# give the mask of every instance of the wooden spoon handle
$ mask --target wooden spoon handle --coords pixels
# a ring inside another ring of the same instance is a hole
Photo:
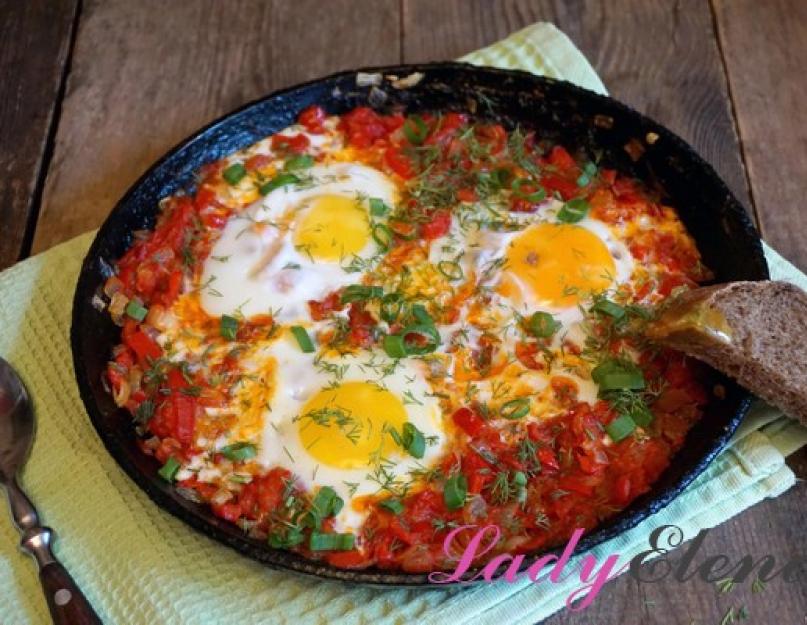
[[[39,575],[53,621],[55,625],[102,625],[102,622],[63,565],[56,560],[46,565],[40,569]]]

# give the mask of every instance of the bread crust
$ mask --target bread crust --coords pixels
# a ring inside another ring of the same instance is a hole
[[[807,293],[791,283],[779,281],[738,282],[694,289],[679,296],[660,316],[649,335],[657,341],[703,361],[733,378],[760,397],[807,425]],[[696,311],[695,318],[715,312],[726,321],[729,336],[698,323],[674,323],[686,311]]]

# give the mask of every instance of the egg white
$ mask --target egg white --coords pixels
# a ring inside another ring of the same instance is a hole
[[[311,200],[324,195],[343,196],[357,201],[367,210],[367,198],[379,198],[389,206],[393,206],[398,196],[395,184],[381,172],[371,167],[354,163],[337,163],[329,165],[317,165],[306,171],[304,183],[279,187],[247,208],[244,212],[230,218],[204,264],[202,276],[201,305],[208,313],[214,316],[240,314],[245,317],[272,312],[277,322],[286,323],[308,317],[307,301],[321,299],[329,293],[356,281],[356,275],[344,269],[352,258],[344,258],[339,263],[316,260],[294,245],[292,234],[295,222]],[[365,260],[375,255],[378,245],[369,235],[366,246],[355,255]]]

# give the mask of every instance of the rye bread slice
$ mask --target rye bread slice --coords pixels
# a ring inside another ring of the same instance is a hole
[[[694,289],[683,294],[670,303],[648,329],[648,337],[703,361],[738,381],[743,386],[807,425],[807,293],[790,283],[777,281],[739,282]]]

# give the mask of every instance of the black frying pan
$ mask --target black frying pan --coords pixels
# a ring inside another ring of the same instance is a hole
[[[505,124],[537,129],[542,137],[599,158],[604,164],[637,177],[660,189],[669,203],[676,207],[718,282],[767,279],[768,272],[759,237],[746,212],[709,165],[676,135],[617,101],[566,83],[521,72],[476,67],[456,62],[362,70],[401,77],[421,71],[425,78],[409,89],[396,89],[385,79],[379,87],[357,86],[356,71],[345,72],[274,93],[213,122],[170,151],[132,186],[101,227],[83,263],[75,294],[71,338],[75,370],[80,393],[92,422],[110,454],[155,503],[203,533],[270,567],[352,582],[389,585],[428,586],[427,575],[373,570],[344,571],[285,551],[270,549],[264,542],[250,539],[236,526],[215,517],[208,508],[183,498],[157,476],[158,462],[139,450],[129,413],[117,407],[100,382],[113,346],[119,342],[120,331],[105,312],[96,311],[91,302],[110,273],[112,264],[130,247],[133,231],[154,226],[159,199],[194,185],[194,174],[200,166],[246,146],[293,123],[302,109],[316,102],[330,113],[342,113],[368,103],[381,111],[401,107],[409,111],[465,110]],[[747,412],[752,396],[730,380],[717,376],[726,389],[725,397],[709,406],[702,420],[688,434],[686,443],[651,491],[585,537],[577,547],[580,553],[627,530],[670,503],[718,454]]]

